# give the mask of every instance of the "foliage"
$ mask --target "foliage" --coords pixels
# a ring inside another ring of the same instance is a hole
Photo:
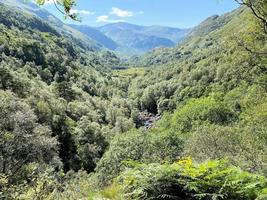
[[[267,35],[267,13],[265,11],[267,8],[267,6],[266,1],[262,0],[236,0],[239,4],[244,5],[250,8],[254,15],[254,16],[258,18],[263,25],[264,30]]]
[[[111,199],[118,200],[130,198],[139,199],[171,199],[172,195],[184,199],[266,199],[266,180],[261,176],[248,173],[252,173],[266,175],[267,135],[266,130],[267,114],[266,57],[258,53],[266,50],[266,43],[261,24],[253,15],[250,10],[243,7],[222,16],[211,17],[193,30],[187,39],[174,48],[156,50],[134,61],[140,68],[134,68],[130,62],[128,69],[114,70],[120,64],[118,58],[111,52],[99,52],[92,48],[84,48],[74,38],[61,33],[53,26],[33,16],[0,4],[0,103],[0,199]],[[190,156],[200,164],[192,164],[190,159],[179,161],[184,156]],[[72,1],[67,1],[66,14],[73,5]],[[148,113],[148,119],[142,119],[142,113]],[[152,123],[151,127],[141,127],[146,123]],[[150,122],[153,116],[157,116],[157,121]],[[64,5],[63,1],[55,1]]]
[[[46,163],[56,167],[60,163],[58,159],[58,143],[55,137],[53,137],[50,128],[37,123],[37,118],[34,114],[33,110],[26,104],[22,102],[11,93],[1,91],[0,94],[0,141],[1,156],[0,157],[0,169],[3,176],[7,178],[7,184],[9,184],[23,181],[23,179],[28,178],[28,174],[26,174],[28,166],[36,162],[39,163]]]
[[[75,0],[53,0],[56,7],[61,13],[65,14],[66,17],[69,17],[74,20],[77,20],[78,15],[76,13],[72,13],[71,10],[75,6],[76,2]],[[48,0],[34,0],[40,5],[44,5]],[[62,10],[60,10],[59,6],[63,8],[63,12]]]
[[[207,121],[211,123],[220,124],[225,124],[230,123],[235,120],[235,114],[228,109],[226,105],[218,100],[216,101],[214,98],[210,97],[205,97],[207,98],[193,99],[189,101],[182,107],[176,112],[174,113],[173,118],[173,126],[178,130],[183,132],[190,131],[192,128],[194,120],[195,121],[201,120],[202,121]]]
[[[132,130],[124,134],[115,137],[112,141],[108,150],[103,156],[98,164],[96,170],[97,174],[96,175],[98,179],[100,184],[104,184],[111,181],[115,177],[122,171],[123,171],[128,164],[123,161],[132,160],[146,163],[155,162],[161,162],[165,160],[172,161],[179,159],[182,149],[182,142],[178,135],[171,131],[167,131],[158,133],[156,131],[150,132],[143,131],[139,130]],[[109,166],[108,168],[105,166]]]
[[[262,194],[266,188],[267,184],[265,177],[251,174],[242,171],[238,168],[230,166],[225,160],[217,161],[211,161],[198,165],[192,164],[191,158],[171,164],[150,164],[148,165],[142,164],[132,169],[126,171],[118,178],[117,182],[123,187],[126,197],[130,197],[130,199],[200,199],[223,199],[232,200],[241,199],[248,200],[257,199]]]

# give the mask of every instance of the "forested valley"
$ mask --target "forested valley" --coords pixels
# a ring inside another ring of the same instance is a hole
[[[255,0],[256,12],[246,5],[241,5],[238,9],[220,16],[212,16],[194,28],[184,40],[173,48],[159,48],[140,56],[133,57],[126,61],[121,60],[115,53],[98,49],[84,44],[70,35],[59,32],[56,28],[42,19],[0,3],[0,199],[73,200],[79,199],[98,200],[150,200],[154,199],[215,200],[267,200],[267,29],[267,0]]]

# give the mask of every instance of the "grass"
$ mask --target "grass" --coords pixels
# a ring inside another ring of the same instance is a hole
[[[130,68],[122,70],[114,70],[113,72],[113,76],[116,77],[128,78],[132,78],[137,76],[141,76],[145,74],[146,70],[147,69],[139,67],[137,68]]]

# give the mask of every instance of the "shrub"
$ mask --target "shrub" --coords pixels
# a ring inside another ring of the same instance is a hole
[[[122,186],[125,193],[125,197],[130,197],[130,199],[140,199],[144,200],[149,199],[175,199],[196,200],[200,199],[205,200],[216,200],[220,199],[235,200],[239,199],[246,200],[254,200],[262,195],[266,192],[267,182],[265,177],[255,175],[242,171],[238,168],[229,165],[226,160],[211,161],[198,165],[193,164],[191,159],[187,159],[171,164],[141,164],[134,168],[126,171],[115,181]]]
[[[215,124],[225,124],[229,123],[235,119],[235,115],[221,102],[211,97],[205,97],[203,98],[190,100],[187,104],[179,109],[179,107],[176,112],[175,112],[172,120],[172,124],[178,131],[187,132],[191,130],[193,125],[194,120],[195,121],[208,121]]]

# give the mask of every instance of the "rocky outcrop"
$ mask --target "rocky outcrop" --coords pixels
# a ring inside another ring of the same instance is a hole
[[[156,121],[158,121],[161,117],[161,115],[157,114],[150,113],[147,111],[143,111],[139,113],[138,119],[141,125],[145,127],[147,129],[153,128]]]

